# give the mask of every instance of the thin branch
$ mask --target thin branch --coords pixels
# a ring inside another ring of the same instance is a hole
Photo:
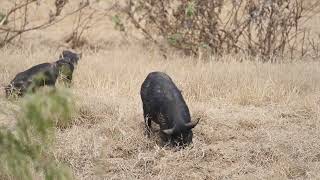
[[[90,5],[88,4],[90,3],[84,3],[82,6],[75,10],[69,13],[58,19],[59,18],[54,17],[54,19],[44,23],[29,28],[25,28],[26,24],[27,24],[27,20],[25,18],[24,24],[21,29],[9,28],[0,26],[0,30],[7,32],[6,38],[0,43],[0,47],[2,47],[6,44],[11,42],[14,39],[24,33],[31,31],[40,29],[44,29],[60,22],[66,18],[80,11]],[[30,0],[32,1],[27,0],[27,3],[25,3],[22,5],[20,5],[12,9],[8,14],[15,13],[16,11],[17,10],[29,5],[30,3],[35,2],[37,1],[35,0]],[[12,33],[14,34],[9,37],[9,35],[10,33]],[[26,13],[25,16],[27,16]]]

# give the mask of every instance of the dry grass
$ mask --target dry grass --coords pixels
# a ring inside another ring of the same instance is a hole
[[[117,32],[110,31],[111,24],[107,24],[96,31],[90,31],[88,35],[98,42],[105,41],[109,46],[100,51],[84,50],[83,57],[75,71],[72,91],[75,99],[77,111],[72,128],[58,130],[54,153],[57,159],[71,167],[76,179],[316,179],[320,177],[320,100],[320,71],[318,62],[299,62],[279,64],[258,63],[245,61],[239,64],[239,60],[247,57],[223,57],[221,62],[213,61],[205,62],[176,55],[169,56],[168,60],[163,60],[154,49],[138,45],[117,47]],[[194,144],[187,149],[179,151],[158,147],[156,133],[151,139],[145,138],[141,102],[139,92],[141,84],[150,71],[163,71],[168,73],[182,91],[193,117],[202,117],[201,121],[194,131]],[[52,27],[47,30],[27,33],[29,44],[25,43],[20,48],[6,47],[0,50],[0,84],[6,84],[19,72],[38,63],[55,60],[62,48],[58,48],[57,42],[72,30],[72,24],[68,26],[70,19],[63,22],[65,29]],[[16,103],[5,100],[2,88],[0,98],[0,109],[8,113],[0,113],[0,126],[14,126],[14,115],[8,109],[17,108]]]
[[[75,73],[72,89],[78,109],[74,125],[70,128],[58,131],[54,156],[71,167],[77,179],[219,179],[271,179],[314,178],[319,177],[320,163],[319,99],[320,81],[318,63],[263,64],[250,62],[240,63],[236,62],[234,57],[224,57],[225,62],[202,62],[173,55],[167,60],[163,60],[154,51],[145,51],[138,47],[128,47],[94,53],[86,51]],[[167,72],[180,87],[194,117],[202,116],[202,121],[194,130],[195,135],[193,146],[181,151],[160,148],[157,144],[157,138],[148,139],[143,134],[143,121],[139,90],[141,84],[148,73],[155,70]],[[57,52],[47,47],[34,50],[6,48],[0,51],[1,57],[7,60],[1,61],[0,82],[8,83],[14,74],[34,64],[55,59]],[[12,121],[13,117],[9,114],[2,117],[1,122]],[[4,100],[0,106],[14,105]]]

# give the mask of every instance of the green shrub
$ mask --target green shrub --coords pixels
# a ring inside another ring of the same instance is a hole
[[[17,116],[17,123],[14,130],[10,130],[3,127],[0,130],[0,169],[2,173],[7,175],[7,177],[12,177],[15,179],[24,179],[28,180],[34,179],[34,176],[39,176],[47,180],[58,180],[71,179],[71,174],[68,169],[55,160],[51,150],[54,139],[54,135],[56,126],[66,126],[71,122],[71,118],[73,106],[69,93],[61,90],[50,89],[47,91],[40,91],[34,94],[29,94],[23,99],[22,99],[20,111]]]

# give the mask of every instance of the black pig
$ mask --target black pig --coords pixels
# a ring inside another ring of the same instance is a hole
[[[146,128],[147,132],[150,132],[151,124],[152,121],[160,125],[160,136],[163,142],[173,145],[184,146],[192,143],[192,139],[193,135],[192,129],[199,123],[199,119],[195,122],[191,122],[191,119],[188,107],[183,98],[180,90],[176,86],[170,77],[166,74],[162,72],[150,72],[142,85],[140,93],[143,105],[144,116]]]

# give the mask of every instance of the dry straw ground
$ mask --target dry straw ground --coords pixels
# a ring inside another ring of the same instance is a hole
[[[108,25],[106,29],[91,33],[97,35],[97,39],[105,34],[104,38],[109,46],[99,51],[83,50],[83,58],[76,69],[71,90],[75,98],[77,112],[74,116],[75,123],[72,127],[58,131],[54,152],[57,159],[66,164],[72,169],[76,179],[220,179],[320,179],[320,66],[319,62],[299,61],[293,63],[273,64],[243,61],[239,64],[239,57],[226,56],[219,62],[213,61],[205,62],[172,54],[166,61],[155,50],[139,45],[118,46],[117,35]],[[157,138],[148,139],[143,134],[144,129],[141,102],[139,94],[140,86],[147,74],[152,71],[164,71],[170,75],[182,91],[193,117],[202,117],[200,123],[194,130],[194,144],[188,148],[180,151],[162,148],[157,145]],[[0,50],[0,82],[6,84],[19,72],[38,63],[55,60],[62,48],[58,48],[54,41],[69,32],[72,27],[64,29],[57,29],[53,27],[48,30],[30,33],[21,47],[6,47]],[[14,115],[0,115],[0,124],[12,126],[14,122]],[[4,94],[0,93],[0,108],[15,108],[16,106],[4,98]]]

